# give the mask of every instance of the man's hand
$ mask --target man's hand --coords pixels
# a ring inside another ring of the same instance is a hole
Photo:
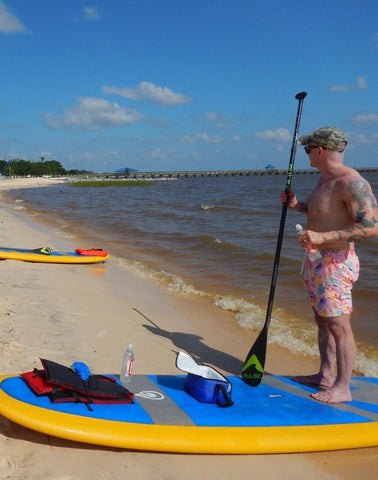
[[[284,204],[287,200],[288,202],[288,208],[295,210],[301,213],[307,214],[308,212],[307,204],[303,202],[298,202],[297,198],[294,192],[290,189],[289,190],[287,194],[286,191],[284,191],[280,193],[280,200],[281,204]]]
[[[309,230],[302,230],[297,236],[297,240],[300,245],[304,248],[306,248],[306,246],[311,244],[316,246],[324,243],[326,239],[326,233],[322,233]]]
[[[286,191],[282,191],[280,194],[280,200],[281,204],[284,204],[288,199],[288,208],[295,209],[298,203],[295,193],[290,189],[289,190],[287,194]]]

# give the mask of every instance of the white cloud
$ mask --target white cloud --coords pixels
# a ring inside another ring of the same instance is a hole
[[[183,143],[194,143],[196,142],[195,138],[189,135],[184,135],[181,139]]]
[[[1,0],[0,3],[0,33],[26,33],[27,30],[22,23],[7,7]]]
[[[366,144],[367,143],[371,143],[372,141],[372,140],[368,138],[365,134],[360,134],[356,135],[354,140],[358,143],[362,143]]]
[[[268,130],[261,132],[255,132],[254,135],[258,138],[267,141],[282,141],[286,142],[291,140],[291,135],[288,129],[284,128],[277,128],[279,129],[272,130]]]
[[[377,122],[378,120],[378,113],[370,113],[366,114],[359,114],[354,117],[353,120],[357,122]]]
[[[197,120],[202,121],[211,122],[212,126],[217,129],[231,129],[235,126],[231,123],[229,121],[226,117],[220,115],[215,112],[208,112],[204,114],[197,117]]]
[[[62,116],[57,116],[50,114],[45,114],[45,120],[48,127],[56,129],[61,129],[66,127],[71,128],[84,128],[90,130],[98,129],[110,126],[118,126],[130,123],[134,123],[142,121],[144,117],[137,110],[121,108],[117,103],[113,103],[102,99],[87,97],[79,97],[76,105],[69,109],[65,110]]]
[[[19,151],[11,150],[6,153],[6,158],[11,159],[21,159],[28,160],[28,155],[24,153],[20,153]]]
[[[368,136],[364,134],[359,134],[354,136],[353,141],[354,142],[362,144],[368,144],[377,143],[378,139],[378,133]]]
[[[50,151],[40,151],[40,157],[45,159],[49,159],[54,158],[55,154],[54,154]]]
[[[194,136],[186,135],[181,138],[182,142],[185,143],[197,143],[198,141],[208,143],[214,143],[235,142],[239,142],[240,140],[241,139],[239,135],[235,135],[231,137],[225,138],[218,135],[213,135],[206,133],[200,133]]]
[[[357,79],[357,83],[353,85],[348,85],[344,86],[342,85],[334,85],[330,87],[330,91],[339,92],[344,92],[356,90],[363,90],[367,88],[367,84],[365,78],[363,77],[358,77]]]
[[[150,157],[156,159],[164,159],[166,158],[166,154],[162,152],[158,147],[151,152]]]
[[[96,21],[100,19],[100,17],[99,12],[97,7],[90,7],[88,6],[83,8],[84,18],[87,20]]]
[[[157,159],[168,159],[173,156],[177,156],[177,149],[175,148],[171,148],[163,152],[160,148],[156,148],[146,156],[150,157],[148,158]]]
[[[215,112],[208,112],[204,114],[199,116],[198,119],[199,120],[201,121],[204,120],[212,122],[217,121],[219,121],[223,118]]]
[[[222,137],[221,137],[217,135],[212,135],[205,133],[200,133],[197,135],[197,139],[207,143],[220,143],[223,141]]]
[[[176,93],[167,87],[156,86],[151,82],[142,81],[136,88],[120,88],[105,86],[103,88],[103,93],[118,95],[133,100],[142,100],[144,99],[154,104],[165,106],[172,106],[192,102],[191,98],[182,94]]]

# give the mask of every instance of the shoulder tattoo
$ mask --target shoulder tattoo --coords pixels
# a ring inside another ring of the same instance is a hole
[[[359,206],[359,211],[364,211],[367,205],[371,208],[377,208],[377,203],[374,196],[372,194],[371,189],[367,181],[362,178],[358,180],[349,181],[347,189],[350,193],[353,198],[358,202]]]
[[[347,240],[351,241],[359,239],[366,238],[366,228],[373,228],[377,222],[377,220],[373,215],[371,218],[367,218],[367,209],[377,209],[377,203],[375,198],[371,191],[370,187],[367,181],[362,178],[361,179],[349,181],[347,189],[354,200],[358,201],[358,210],[356,214],[356,226],[359,232],[356,232]],[[352,228],[345,230],[352,232]]]

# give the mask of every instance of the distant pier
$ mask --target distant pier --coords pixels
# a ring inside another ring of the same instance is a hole
[[[217,170],[195,171],[168,171],[124,172],[100,173],[94,174],[98,178],[114,178],[145,179],[172,179],[187,178],[204,177],[249,176],[262,176],[283,175],[287,175],[287,170],[281,169],[264,169],[262,170]],[[298,169],[293,172],[294,175],[309,174],[319,174],[319,171],[315,169]],[[362,172],[377,172],[378,168],[368,167],[364,168],[356,168],[357,171]]]

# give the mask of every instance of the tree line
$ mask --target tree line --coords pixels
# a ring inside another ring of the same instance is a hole
[[[49,160],[45,161],[43,160],[36,162],[20,159],[16,159],[7,161],[2,159],[0,162],[0,174],[4,176],[36,176],[34,177],[49,176],[76,175],[90,173],[92,172],[74,169],[75,170],[66,170],[59,161],[53,160]]]

